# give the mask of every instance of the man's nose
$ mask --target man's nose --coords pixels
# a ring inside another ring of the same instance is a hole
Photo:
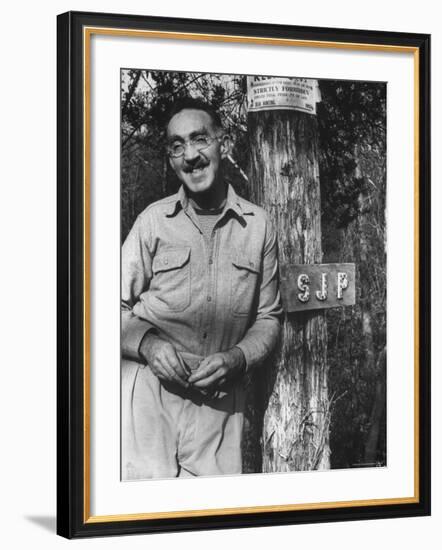
[[[186,162],[190,163],[194,162],[199,159],[200,153],[194,144],[190,143],[185,143],[184,146],[184,150],[183,157]]]

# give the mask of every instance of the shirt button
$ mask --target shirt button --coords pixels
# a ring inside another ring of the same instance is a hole
[[[164,264],[166,264],[167,266],[168,262],[168,258],[165,258],[164,260]]]
[[[211,302],[212,298],[211,296],[208,296],[207,299],[208,302]]]

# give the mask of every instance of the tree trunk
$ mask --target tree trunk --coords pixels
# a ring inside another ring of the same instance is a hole
[[[358,197],[358,213],[357,220],[359,277],[360,281],[360,299],[361,319],[365,358],[363,377],[367,380],[375,380],[375,384],[368,435],[364,444],[363,457],[365,465],[376,463],[381,424],[385,409],[385,395],[386,387],[385,383],[386,369],[386,351],[385,346],[378,355],[375,348],[374,325],[372,307],[374,285],[370,278],[370,262],[374,261],[369,249],[369,235],[367,229],[373,216],[371,212],[371,202],[367,193],[361,192]],[[363,176],[359,161],[356,162],[355,177],[359,179]],[[356,159],[360,159],[360,152],[355,145],[354,154]]]
[[[370,427],[367,438],[364,451],[364,457],[365,463],[370,464],[376,463],[377,459],[379,439],[381,428],[381,424],[385,408],[386,394],[385,396],[386,388],[385,380],[386,378],[386,350],[385,347],[379,355],[376,368],[377,373],[375,394],[370,419]]]
[[[322,310],[299,314],[284,314],[281,343],[273,365],[267,365],[263,371],[265,392],[264,396],[266,408],[263,421],[262,446],[264,472],[322,469],[330,468],[329,431],[330,416],[327,383],[327,363],[326,358],[327,334],[325,317]],[[293,111],[280,110],[249,113],[248,123],[251,155],[250,172],[251,200],[266,210],[277,232],[280,265],[318,263],[322,261],[317,121],[315,116]]]
[[[357,229],[359,240],[358,244],[359,252],[358,257],[360,286],[361,290],[360,301],[362,330],[365,347],[365,372],[373,372],[375,365],[375,354],[372,323],[371,300],[369,289],[371,288],[368,272],[369,251],[366,233],[366,226],[368,222],[365,203],[367,198],[360,192],[358,199],[358,206]],[[356,177],[360,177],[360,171],[357,166],[356,172]]]

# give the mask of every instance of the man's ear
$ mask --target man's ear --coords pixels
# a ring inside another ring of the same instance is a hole
[[[231,138],[229,134],[224,134],[220,139],[221,158],[226,158],[231,152],[232,146],[232,142]]]

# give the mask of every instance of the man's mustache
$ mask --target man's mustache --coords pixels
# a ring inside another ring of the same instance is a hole
[[[184,163],[183,168],[183,172],[187,173],[191,173],[193,170],[203,168],[207,166],[208,166],[209,162],[202,159],[201,159],[189,164],[186,160]]]

